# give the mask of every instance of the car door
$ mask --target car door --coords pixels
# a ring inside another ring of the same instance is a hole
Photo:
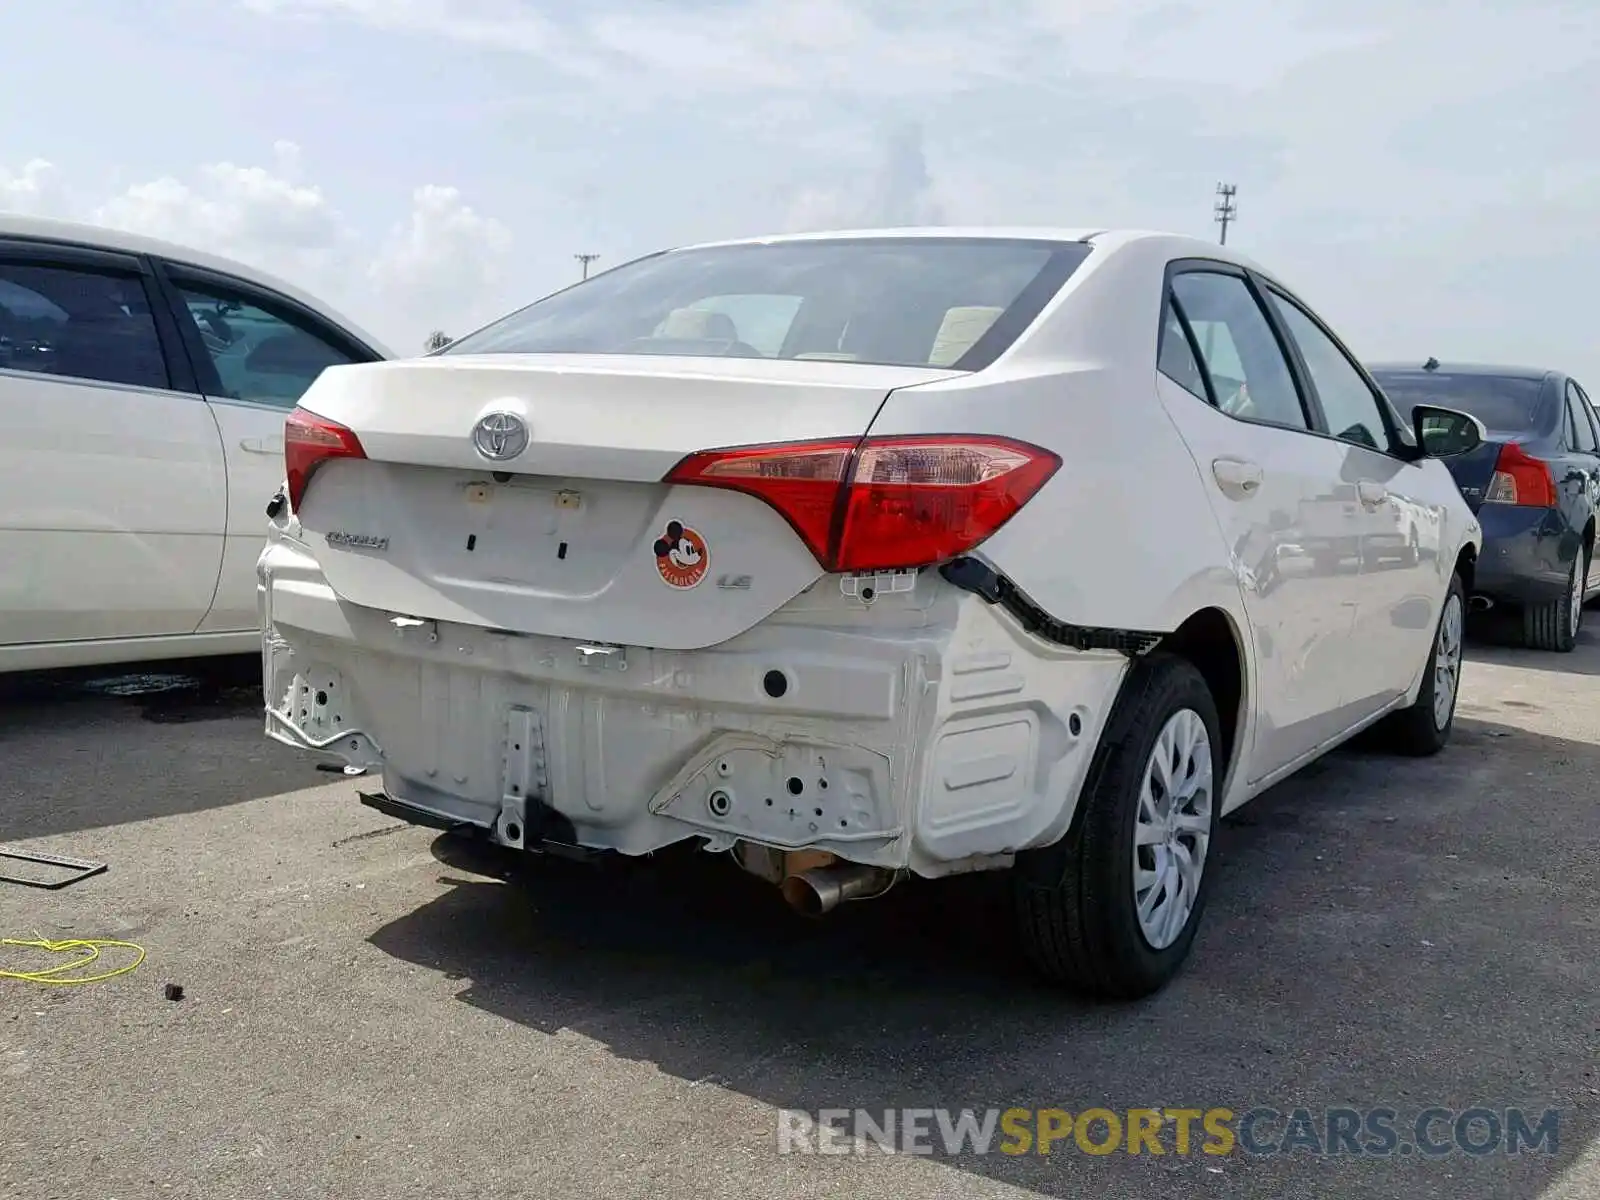
[[[1443,525],[1437,473],[1426,461],[1401,457],[1394,417],[1382,394],[1326,325],[1303,304],[1278,285],[1263,282],[1262,288],[1307,385],[1321,429],[1340,450],[1339,477],[1355,484],[1362,532],[1361,585],[1350,665],[1356,690],[1350,698],[1364,717],[1405,694],[1420,675],[1431,648],[1446,578],[1442,571],[1454,569],[1441,544]]]
[[[238,278],[165,261],[157,267],[188,345],[201,387],[221,434],[228,475],[227,530],[217,594],[201,626],[202,631],[240,631],[257,627],[255,565],[265,544],[267,518],[264,509],[283,481],[284,419],[326,366],[375,360],[381,356],[294,301]]]
[[[196,630],[210,605],[218,577],[225,526],[226,478],[220,439],[181,348],[176,327],[154,288],[148,263],[138,256],[28,239],[0,240],[0,645],[186,635]]]
[[[1340,490],[1345,448],[1313,432],[1312,416],[1279,338],[1248,276],[1229,264],[1184,259],[1169,267],[1157,385],[1166,407],[1195,458],[1239,579],[1257,662],[1254,741],[1249,760],[1252,783],[1295,762],[1350,726],[1344,711],[1351,688],[1347,668],[1354,628],[1359,573],[1360,527],[1354,512],[1354,487]]]
[[[1600,444],[1586,398],[1574,382],[1567,380],[1564,395],[1568,451],[1556,474],[1562,505],[1572,530],[1578,534],[1595,518],[1600,501]],[[1592,591],[1597,572],[1592,554],[1587,567],[1586,591]]]

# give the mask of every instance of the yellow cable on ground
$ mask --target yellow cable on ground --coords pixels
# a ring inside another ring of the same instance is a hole
[[[30,972],[12,971],[0,969],[0,977],[50,985],[76,985],[102,981],[133,971],[145,960],[144,948],[130,942],[107,939],[72,939],[52,941],[36,935],[34,940],[6,938],[0,940],[0,945],[37,948],[54,953],[67,953],[76,950],[85,952],[70,962],[50,968]],[[100,958],[100,947],[118,947],[134,951],[138,956],[133,962],[109,971],[85,977],[63,978],[64,974],[84,967]]]

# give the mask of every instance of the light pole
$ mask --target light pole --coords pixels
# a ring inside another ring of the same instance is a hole
[[[1236,185],[1225,183],[1218,183],[1216,193],[1219,198],[1214,209],[1214,219],[1220,226],[1220,244],[1226,245],[1228,225],[1237,219],[1237,209],[1233,202],[1237,189]]]

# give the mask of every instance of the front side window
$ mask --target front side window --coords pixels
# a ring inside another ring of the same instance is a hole
[[[168,370],[143,282],[137,275],[0,260],[0,368],[135,387],[169,388]]]
[[[535,303],[451,344],[443,354],[539,354],[680,355],[828,361],[980,369],[1015,341],[1092,249],[1087,244],[999,238],[874,237],[815,239],[710,247],[662,253],[625,264]]]
[[[1305,430],[1310,427],[1287,361],[1265,315],[1245,281],[1237,275],[1206,271],[1187,271],[1174,276],[1171,285],[1172,298],[1193,331],[1217,404],[1223,411],[1241,419]]]
[[[1390,450],[1389,430],[1382,413],[1381,401],[1346,354],[1318,323],[1300,306],[1274,290],[1268,289],[1270,301],[1299,350],[1322,408],[1329,432],[1340,439],[1383,451]]]
[[[358,361],[309,326],[302,318],[267,310],[246,294],[218,285],[178,282],[178,292],[218,377],[221,397],[291,409],[326,367]]]

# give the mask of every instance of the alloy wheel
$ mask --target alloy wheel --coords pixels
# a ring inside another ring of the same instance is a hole
[[[1447,598],[1444,611],[1441,616],[1436,645],[1433,694],[1433,717],[1436,729],[1444,729],[1452,713],[1459,680],[1462,652],[1463,610],[1460,597],[1452,593]]]
[[[1133,885],[1136,912],[1141,932],[1152,949],[1161,950],[1173,944],[1183,932],[1197,899],[1211,834],[1213,797],[1213,754],[1206,726],[1198,712],[1184,708],[1171,716],[1161,730],[1147,763],[1140,790],[1135,831]]]

